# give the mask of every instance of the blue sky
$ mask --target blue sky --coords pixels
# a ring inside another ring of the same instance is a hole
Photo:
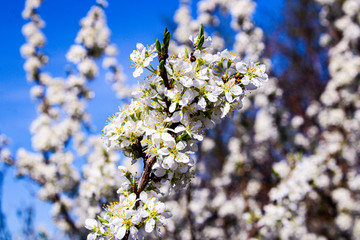
[[[21,27],[26,22],[21,17],[24,1],[20,0],[9,1],[1,0],[2,12],[0,16],[0,31],[3,35],[0,39],[1,52],[0,57],[0,133],[5,133],[11,140],[10,148],[14,154],[19,147],[31,150],[29,126],[36,117],[36,112],[34,103],[30,97],[29,91],[32,84],[26,81],[25,74],[22,66],[24,62],[18,50],[25,40],[21,33]],[[165,25],[172,17],[179,4],[176,0],[143,1],[145,0],[130,1],[109,0],[109,6],[106,10],[108,24],[112,32],[111,40],[118,46],[120,53],[118,60],[124,69],[129,81],[134,82],[131,73],[129,57],[137,42],[152,44],[156,38],[161,36]],[[50,72],[54,76],[64,77],[66,63],[65,54],[74,40],[79,29],[79,20],[85,16],[90,7],[94,4],[96,0],[65,0],[59,1],[45,0],[40,10],[40,14],[47,24],[44,30],[47,40],[44,50],[51,60],[45,70]],[[33,197],[36,193],[37,187],[25,180],[16,180],[14,168],[9,168],[6,175],[3,193],[3,210],[7,218],[7,222],[11,227],[12,231],[18,231],[16,213],[16,209],[25,205],[34,205],[36,210],[36,223],[46,225],[50,218],[50,205],[42,202]],[[90,102],[88,107],[94,124],[99,133],[108,116],[116,111],[120,101],[115,98],[110,85],[100,78],[91,83],[90,88],[96,89],[96,98]],[[276,25],[274,21],[279,14],[279,8],[276,13],[273,6],[281,6],[282,0],[271,1],[259,0],[255,19],[257,23],[268,31],[272,31]]]

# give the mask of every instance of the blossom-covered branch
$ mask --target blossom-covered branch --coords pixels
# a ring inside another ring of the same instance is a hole
[[[101,198],[105,197],[111,199],[119,178],[111,174],[116,167],[115,162],[120,158],[114,151],[103,154],[104,148],[100,140],[93,140],[100,137],[90,136],[91,126],[90,117],[86,110],[87,103],[94,95],[87,85],[88,81],[92,80],[97,76],[98,70],[95,60],[105,54],[103,66],[110,69],[109,80],[111,78],[119,96],[127,96],[128,88],[120,88],[124,83],[124,76],[120,67],[116,62],[117,48],[110,43],[110,31],[106,23],[104,9],[107,5],[106,1],[98,0],[96,5],[92,7],[85,18],[81,22],[81,28],[76,39],[76,44],[72,46],[66,56],[68,60],[76,66],[76,71],[69,71],[66,78],[56,78],[42,71],[43,66],[48,62],[48,58],[41,50],[45,43],[45,37],[41,30],[46,25],[37,12],[43,1],[33,0],[26,0],[23,18],[31,20],[23,26],[22,30],[27,42],[20,49],[22,55],[26,60],[24,67],[29,81],[35,83],[31,90],[31,95],[38,104],[38,118],[33,122],[31,127],[33,148],[38,152],[33,153],[21,148],[13,158],[7,149],[2,151],[2,160],[9,164],[16,166],[18,177],[25,176],[40,185],[39,197],[53,204],[52,215],[57,226],[72,238],[77,238],[84,234],[82,226],[85,220],[84,216],[93,216],[101,212]],[[88,164],[83,165],[83,178],[77,167],[73,163],[77,154],[87,156]],[[103,179],[100,187],[96,177],[102,175],[105,170],[110,180]],[[90,166],[92,167],[92,174],[88,174]],[[69,142],[74,143],[73,147],[69,146]],[[96,188],[104,188],[100,191]]]
[[[105,127],[103,139],[108,148],[120,150],[135,162],[142,158],[144,162],[144,168],[140,180],[135,179],[130,172],[122,168],[124,182],[118,191],[120,195],[119,202],[107,206],[107,213],[97,221],[89,219],[86,227],[94,232],[87,237],[94,240],[98,237],[109,236],[121,239],[129,233],[131,238],[136,239],[146,233],[159,232],[159,226],[165,224],[165,219],[169,216],[163,203],[158,201],[159,187],[165,182],[169,182],[173,190],[186,185],[191,175],[190,170],[195,162],[191,155],[197,151],[197,142],[203,140],[205,130],[213,128],[224,117],[242,107],[242,101],[247,91],[259,88],[268,78],[265,72],[265,66],[259,63],[245,62],[227,50],[213,54],[209,53],[211,49],[211,37],[205,38],[202,26],[197,37],[190,37],[194,45],[194,49],[190,54],[188,50],[166,57],[170,39],[170,32],[165,30],[162,46],[157,39],[155,44],[145,47],[141,44],[137,44],[137,49],[130,55],[136,66],[134,76],[139,76],[145,67],[152,74],[146,77],[140,89],[134,93],[134,99],[131,104],[126,106],[113,116]],[[151,65],[151,61],[156,57],[156,52],[159,59],[159,64],[156,68]],[[152,173],[154,179],[149,180]],[[153,208],[159,205],[159,209]]]

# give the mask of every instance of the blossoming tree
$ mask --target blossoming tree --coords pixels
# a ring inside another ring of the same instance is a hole
[[[41,69],[49,59],[41,50],[46,41],[41,31],[43,22],[37,12],[42,0],[28,0],[23,15],[30,22],[22,28],[28,42],[20,49],[26,61],[24,66],[29,80],[36,83],[31,92],[38,103],[39,116],[32,125],[34,153],[20,149],[14,158],[6,148],[6,139],[2,138],[0,148],[2,160],[17,166],[19,176],[28,176],[40,185],[39,198],[53,203],[54,222],[71,238],[106,239],[158,239],[160,234],[163,239],[356,239],[360,237],[359,203],[359,71],[360,2],[356,0],[299,0],[290,2],[299,6],[317,6],[313,12],[321,10],[318,19],[324,30],[319,42],[328,52],[328,65],[329,79],[319,100],[312,96],[296,104],[301,106],[301,111],[293,111],[289,95],[286,86],[271,77],[264,87],[255,91],[267,78],[264,65],[253,62],[262,61],[271,69],[271,63],[264,55],[265,46],[264,33],[252,20],[256,4],[251,0],[202,0],[198,2],[196,17],[191,13],[191,2],[183,0],[174,17],[177,26],[172,37],[166,28],[162,39],[147,47],[139,43],[130,56],[134,67],[133,77],[145,76],[138,88],[134,89],[131,102],[110,118],[103,131],[103,137],[88,135],[89,117],[85,105],[94,95],[87,85],[88,81],[95,78],[99,70],[94,60],[104,56],[103,67],[110,69],[107,78],[113,82],[118,97],[130,97],[130,88],[126,87],[121,67],[116,62],[116,48],[110,42],[110,33],[104,15],[105,1],[99,1],[81,22],[81,29],[66,57],[75,68],[65,79],[52,77]],[[85,155],[87,161],[80,174],[72,164],[77,155]],[[125,156],[125,166],[117,168],[120,150]],[[300,20],[312,25],[315,17]],[[226,34],[226,23],[233,34]],[[289,67],[289,79],[299,71],[291,73]],[[315,89],[310,92],[318,93],[322,89]],[[222,50],[226,47],[232,51]]]

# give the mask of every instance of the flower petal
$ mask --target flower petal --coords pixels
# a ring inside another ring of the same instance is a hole
[[[155,226],[155,220],[151,218],[151,219],[148,220],[145,225],[145,231],[149,233],[151,233],[153,230]]]
[[[119,230],[117,231],[115,236],[117,239],[121,239],[125,236],[126,232],[126,228],[127,227],[123,226],[117,229]]]

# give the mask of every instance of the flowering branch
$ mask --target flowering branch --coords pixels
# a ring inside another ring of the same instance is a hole
[[[194,51],[190,57],[187,51],[169,57],[167,52],[170,39],[170,32],[165,29],[162,47],[158,39],[154,45],[146,47],[138,42],[137,49],[129,56],[135,65],[134,77],[140,76],[145,68],[153,74],[147,77],[140,90],[133,93],[135,98],[132,103],[113,116],[103,131],[103,138],[108,149],[120,149],[135,162],[141,157],[144,162],[144,168],[139,181],[125,168],[120,166],[123,182],[117,192],[120,196],[119,201],[105,206],[106,214],[97,221],[93,219],[88,219],[85,227],[92,231],[88,238],[108,237],[138,239],[152,232],[159,234],[159,227],[166,224],[166,218],[170,217],[170,213],[166,211],[165,204],[158,200],[161,193],[159,188],[162,183],[168,182],[173,190],[187,185],[191,176],[190,169],[194,164],[191,154],[195,153],[198,141],[202,141],[205,129],[210,129],[229,113],[241,107],[246,90],[253,90],[261,86],[262,82],[268,78],[265,72],[265,66],[258,63],[244,62],[227,50],[210,55],[211,40],[210,36],[205,39],[203,28],[201,27],[198,36],[189,38],[194,44]],[[150,63],[158,55],[159,63],[156,71]]]
[[[24,66],[28,80],[36,84],[31,90],[31,96],[37,100],[39,117],[31,124],[32,144],[37,153],[32,153],[22,149],[18,150],[16,159],[6,152],[2,151],[2,160],[17,167],[18,177],[27,176],[33,181],[40,185],[39,198],[53,203],[53,215],[55,223],[71,236],[81,236],[85,232],[78,226],[82,226],[85,220],[83,216],[94,215],[100,211],[101,198],[112,196],[120,178],[110,174],[115,165],[114,151],[104,154],[104,145],[93,137],[89,137],[89,141],[83,141],[89,133],[90,120],[86,108],[87,101],[93,97],[93,92],[87,87],[86,83],[96,77],[98,70],[95,60],[106,54],[104,59],[103,66],[112,72],[108,75],[114,83],[114,88],[121,89],[117,94],[122,96],[126,95],[121,87],[124,78],[121,68],[117,63],[115,57],[117,50],[109,41],[110,31],[107,26],[104,9],[107,4],[105,0],[98,0],[96,5],[91,8],[86,17],[81,20],[81,28],[74,43],[65,57],[75,66],[74,70],[69,71],[66,78],[55,78],[41,70],[48,61],[48,57],[40,50],[45,44],[45,37],[41,30],[45,23],[37,12],[43,0],[36,1],[26,0],[23,18],[31,20],[21,29],[27,41],[20,49],[22,55],[26,60]],[[72,163],[75,157],[74,150],[68,147],[71,142],[79,155],[85,155],[89,149],[94,149],[91,155],[87,155],[88,164],[84,164],[82,175]],[[98,175],[102,175],[103,171],[107,171],[107,178],[103,177],[100,184],[95,180]],[[102,172],[91,178],[95,171]],[[73,219],[74,212],[79,216]],[[82,204],[74,204],[78,201]],[[89,170],[92,166],[91,175]]]
[[[164,84],[167,89],[171,89],[168,78],[166,69],[165,68],[165,63],[168,57],[168,49],[171,35],[169,31],[165,28],[163,39],[163,44],[161,47],[159,40],[157,39],[155,44],[158,55],[159,63],[159,69],[160,75],[164,82]]]

